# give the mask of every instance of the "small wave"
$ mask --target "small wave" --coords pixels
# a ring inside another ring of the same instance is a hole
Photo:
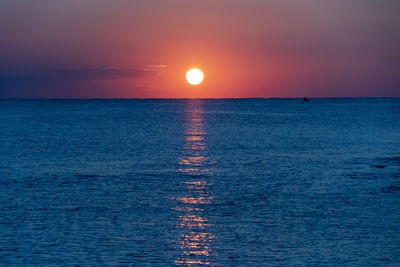
[[[104,176],[92,174],[75,174],[74,176],[78,178],[97,178],[102,177]]]
[[[378,161],[388,164],[393,164],[400,165],[400,157],[387,157],[385,158],[377,158]]]
[[[390,185],[391,186],[382,187],[381,190],[386,193],[394,193],[400,190],[400,186],[396,186]]]

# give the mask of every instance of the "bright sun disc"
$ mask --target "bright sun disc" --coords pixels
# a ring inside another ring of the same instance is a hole
[[[186,78],[189,84],[194,85],[198,85],[202,82],[204,78],[204,74],[203,73],[200,69],[194,68],[192,69],[190,69],[186,74]]]

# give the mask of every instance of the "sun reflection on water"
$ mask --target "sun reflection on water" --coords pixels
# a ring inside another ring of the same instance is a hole
[[[179,236],[176,241],[176,248],[180,250],[180,255],[175,261],[176,265],[190,266],[205,265],[213,265],[213,244],[215,237],[211,232],[212,225],[204,215],[205,212],[214,199],[209,189],[211,184],[207,179],[207,174],[211,174],[211,170],[207,167],[211,161],[206,154],[205,132],[203,120],[203,112],[200,101],[189,101],[186,113],[186,126],[184,152],[178,163],[180,167],[178,171],[185,179],[181,184],[182,191],[172,198],[177,201],[177,206],[173,209],[181,213],[177,219],[177,227],[179,230]]]

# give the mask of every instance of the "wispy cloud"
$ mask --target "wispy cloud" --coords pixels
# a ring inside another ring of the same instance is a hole
[[[69,90],[74,90],[73,86],[88,85],[95,87],[96,82],[103,81],[109,81],[125,79],[135,79],[143,77],[150,77],[156,75],[165,69],[166,65],[150,65],[140,68],[118,68],[114,67],[106,68],[65,69],[55,70],[34,71],[8,72],[0,73],[0,97],[8,97],[17,95],[21,92],[36,92],[39,96],[42,91],[46,91],[51,90],[48,88],[60,88],[68,86]]]
[[[61,81],[77,82],[82,81],[110,80],[136,78],[147,76],[151,76],[156,74],[166,67],[165,65],[151,65],[143,68],[132,69],[114,68],[101,68],[79,69],[71,69],[55,70],[35,72],[11,73],[0,73],[0,85],[4,85],[4,83],[16,82],[20,83],[26,81],[32,82]]]
[[[167,67],[167,65],[161,64],[157,65],[148,65],[141,69],[144,71],[159,72],[164,71]]]

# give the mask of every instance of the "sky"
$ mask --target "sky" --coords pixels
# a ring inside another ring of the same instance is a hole
[[[8,0],[0,0],[0,98],[194,98],[294,97],[400,97],[400,1],[395,0],[170,0]],[[192,67],[198,67],[204,71],[205,81],[199,86],[189,85],[185,79],[186,71]]]

